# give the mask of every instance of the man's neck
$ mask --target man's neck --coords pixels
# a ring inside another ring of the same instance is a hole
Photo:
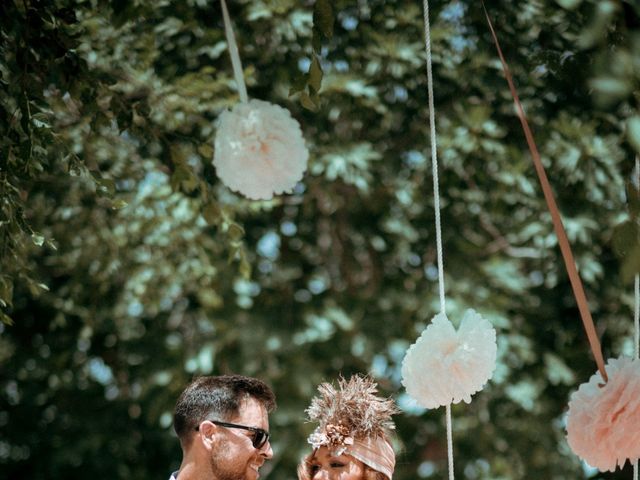
[[[198,463],[194,461],[190,461],[189,459],[183,459],[182,463],[181,463],[177,480],[217,480],[213,476],[211,471],[203,471],[203,469],[198,467]]]

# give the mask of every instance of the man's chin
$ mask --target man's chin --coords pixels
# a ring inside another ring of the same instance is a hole
[[[260,467],[254,467],[250,466],[249,468],[248,466],[246,478],[248,480],[256,480],[260,477],[259,468]]]

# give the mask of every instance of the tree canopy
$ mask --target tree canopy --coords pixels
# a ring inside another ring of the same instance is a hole
[[[218,0],[11,0],[0,3],[0,468],[7,478],[162,478],[180,463],[179,445],[171,430],[171,413],[178,394],[194,375],[232,372],[261,377],[274,387],[280,408],[270,418],[274,459],[263,468],[263,478],[295,479],[295,464],[308,449],[304,410],[320,382],[357,372],[372,372],[384,394],[395,397],[404,412],[397,417],[397,480],[447,477],[443,409],[427,412],[412,405],[400,384],[400,366],[405,351],[439,310],[422,8],[418,0],[229,0],[250,97],[283,105],[300,122],[311,155],[307,174],[291,194],[256,203],[233,193],[220,182],[211,163],[217,116],[238,101]],[[563,435],[568,396],[595,371],[552,226],[480,3],[468,0],[430,1],[447,309],[453,322],[472,306],[490,320],[498,331],[498,366],[493,379],[470,403],[453,406],[457,478],[484,479],[630,478],[629,470],[597,475],[572,454]],[[633,275],[640,270],[639,199],[631,180],[635,158],[640,152],[640,7],[635,0],[493,0],[487,4],[553,186],[607,358],[633,354]]]

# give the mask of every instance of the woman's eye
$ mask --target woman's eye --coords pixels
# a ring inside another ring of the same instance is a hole
[[[319,465],[311,465],[310,470],[312,474],[313,474],[317,473],[320,468]]]
[[[344,467],[344,464],[340,462],[333,462],[329,465],[333,468],[340,468]]]

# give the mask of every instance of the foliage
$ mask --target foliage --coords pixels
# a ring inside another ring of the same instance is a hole
[[[271,420],[275,458],[263,470],[264,478],[294,478],[295,464],[306,449],[303,411],[319,382],[370,370],[405,411],[397,418],[399,457],[396,480],[447,477],[443,411],[422,411],[410,405],[400,386],[399,368],[404,352],[438,310],[436,260],[421,2],[253,0],[229,1],[250,95],[286,106],[301,123],[312,154],[309,172],[293,194],[268,202],[249,202],[229,192],[217,179],[210,163],[216,116],[237,100],[218,2],[202,0],[43,0],[0,3],[0,305],[5,325],[0,324],[0,467],[7,478],[162,478],[180,463],[179,445],[171,432],[171,410],[180,390],[194,374],[237,372],[266,378],[278,393],[279,408]],[[467,307],[476,308],[499,329],[499,366],[493,382],[470,403],[453,408],[457,477],[485,479],[580,478],[593,476],[568,450],[562,427],[568,396],[595,371],[520,127],[478,1],[432,1],[431,10],[448,315],[454,322]],[[630,216],[624,194],[638,150],[640,10],[632,0],[496,0],[488,6],[545,161],[608,358],[632,351],[630,278],[637,269],[637,196],[629,190]],[[630,478],[627,471],[598,478]]]

